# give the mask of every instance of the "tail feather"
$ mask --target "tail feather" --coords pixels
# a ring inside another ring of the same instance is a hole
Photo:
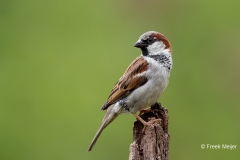
[[[113,107],[109,107],[107,110],[106,115],[104,117],[100,127],[99,128],[92,141],[88,150],[89,151],[91,151],[99,137],[104,129],[121,113],[114,111]]]
[[[108,124],[104,123],[102,123],[100,127],[94,137],[92,141],[88,150],[89,151],[91,151],[99,137],[102,132],[106,127]]]

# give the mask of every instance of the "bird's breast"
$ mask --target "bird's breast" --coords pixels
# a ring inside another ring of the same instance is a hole
[[[145,84],[134,91],[127,97],[126,101],[128,104],[129,108],[129,112],[135,113],[155,103],[161,95],[164,90],[168,84],[169,72],[166,68],[158,64],[153,64],[149,63],[149,70],[143,75],[146,76],[148,80]]]

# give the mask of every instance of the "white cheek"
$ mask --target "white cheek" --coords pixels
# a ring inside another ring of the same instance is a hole
[[[155,42],[147,47],[147,48],[151,55],[152,54],[153,54],[161,52],[163,49],[164,51],[165,45],[162,43],[164,42],[158,41]]]

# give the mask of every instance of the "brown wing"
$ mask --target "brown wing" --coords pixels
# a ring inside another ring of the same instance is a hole
[[[107,102],[102,106],[101,110],[103,110],[107,109],[110,105],[115,103],[120,100],[126,97],[134,91],[134,90],[143,85],[147,82],[147,78],[145,76],[141,76],[133,77],[147,70],[148,68],[148,63],[144,60],[142,56],[138,56],[136,60],[132,62],[123,75],[116,84],[114,88],[112,90],[109,97],[108,98]]]

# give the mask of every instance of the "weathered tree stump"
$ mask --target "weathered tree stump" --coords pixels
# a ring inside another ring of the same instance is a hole
[[[156,104],[152,105],[149,111],[141,115],[142,118],[147,122],[151,120],[158,119],[160,120],[153,123],[153,124],[147,127],[144,133],[143,132],[143,125],[140,121],[136,121],[134,122],[133,133],[133,143],[130,144],[130,149],[129,160],[168,160],[169,158],[169,142],[170,136],[168,133],[168,110],[163,107],[162,107],[160,103],[154,103]]]

